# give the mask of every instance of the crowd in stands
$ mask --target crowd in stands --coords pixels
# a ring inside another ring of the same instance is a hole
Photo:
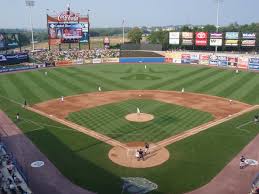
[[[7,153],[5,148],[3,144],[0,144],[0,190],[1,188],[0,193],[4,193],[9,194],[9,193],[26,194],[30,194],[32,193],[28,187],[21,174],[18,170],[15,163],[13,158],[12,155]]]
[[[86,60],[84,59],[104,58],[118,58],[120,55],[120,50],[103,49],[83,50],[73,49],[69,49],[71,50],[58,51],[60,50],[42,50],[36,51],[31,53],[31,57],[37,61],[44,62],[60,61],[65,60],[74,60],[81,59]]]

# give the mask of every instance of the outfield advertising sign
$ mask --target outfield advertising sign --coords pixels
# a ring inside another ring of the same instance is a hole
[[[193,45],[193,39],[182,39],[182,45],[190,46]]]
[[[169,39],[169,44],[174,45],[179,45],[180,43],[180,39]]]
[[[209,63],[210,65],[217,66],[218,62],[218,57],[215,55],[211,55],[209,59]]]
[[[259,70],[259,58],[250,58],[249,61],[249,69],[255,70]]]
[[[182,54],[181,62],[184,64],[190,64],[191,60],[191,55],[189,54]]]
[[[239,38],[239,32],[226,32],[225,39],[230,40],[238,40]]]
[[[199,64],[208,65],[209,63],[209,55],[207,54],[200,54],[200,57]]]
[[[242,40],[241,46],[242,45],[244,47],[254,47],[256,44],[256,40]]]
[[[199,54],[191,54],[190,57],[190,63],[193,64],[198,64],[199,62]]]
[[[249,58],[247,57],[239,57],[238,62],[238,68],[243,69],[248,69]]]
[[[238,62],[238,57],[228,57],[228,65],[231,66],[237,66]]]
[[[256,33],[242,33],[242,38],[245,39],[254,39],[252,40],[256,39]]]
[[[218,61],[218,66],[227,66],[228,64],[228,57],[226,56],[219,56],[217,57]]]
[[[238,46],[238,40],[226,40],[225,43],[226,46]]]
[[[179,45],[180,43],[180,32],[170,32],[169,35],[169,44],[174,45]]]
[[[223,39],[210,39],[210,46],[222,46],[222,42],[223,44],[222,40]]]
[[[223,33],[220,33],[216,32],[214,33],[210,33],[210,38],[213,39],[222,39],[223,37]]]
[[[180,39],[180,32],[170,32],[169,35],[169,39]]]
[[[208,37],[208,33],[206,32],[196,32],[196,36],[195,45],[198,46],[207,46],[208,40],[207,41]]]
[[[182,32],[182,39],[193,39],[193,32]]]

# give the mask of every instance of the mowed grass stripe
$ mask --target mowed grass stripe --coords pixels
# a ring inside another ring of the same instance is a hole
[[[190,89],[192,91],[200,91],[204,89],[205,88],[205,90],[203,91],[205,91],[207,86],[216,82],[219,80],[220,80],[224,77],[230,75],[228,74],[232,74],[230,72],[226,70],[220,70],[222,69],[218,70],[218,72],[211,76],[207,78],[202,82],[197,82],[193,84],[192,85]]]
[[[30,72],[30,76],[32,81],[36,83],[37,83],[38,87],[42,89],[45,95],[46,93],[47,95],[48,96],[44,99],[50,99],[59,97],[62,93],[62,90],[58,87],[54,87],[52,81],[50,81],[49,77],[42,74],[42,72],[36,72],[38,73]]]
[[[185,79],[187,77],[195,75],[207,70],[209,69],[207,68],[199,68],[197,69],[190,69],[192,70],[187,69],[184,71],[182,71],[177,74],[173,75],[173,77],[161,82],[148,87],[145,89],[157,89],[163,87],[164,87],[173,83],[179,80]]]
[[[100,82],[110,84],[112,86],[117,88],[118,89],[130,89],[132,88],[128,86],[120,83],[116,81],[114,81],[105,77],[105,76],[98,75],[97,72],[93,73],[92,73],[88,71],[86,70],[88,69],[80,69],[84,74],[98,80],[100,80]]]
[[[66,87],[66,91],[65,89],[64,94],[74,94],[82,91],[82,89],[83,83],[76,82],[75,84],[75,79],[71,76],[66,74],[63,70],[65,68],[57,69],[51,73],[51,78],[56,79],[58,85],[61,85],[62,87]]]
[[[259,76],[251,76],[254,78],[242,84],[241,85],[236,91],[232,94],[233,98],[237,99],[241,99],[245,97],[248,93],[252,92],[256,92],[257,91],[253,91],[255,86],[256,86],[257,83],[259,83]],[[253,102],[252,100],[252,102],[256,103],[256,99],[255,98]],[[257,96],[259,96],[258,94]]]
[[[11,74],[13,75],[9,77],[9,81],[15,86],[17,92],[21,94],[22,98],[20,100],[22,104],[26,98],[27,101],[41,101],[41,98],[36,94],[39,92],[43,92],[41,91],[40,91],[34,83],[30,80],[28,75],[27,74],[24,78],[22,75],[23,73],[21,74]],[[34,90],[32,89],[33,87],[35,89]],[[35,88],[36,88],[37,88],[36,91]]]
[[[205,93],[209,94],[209,90],[211,90],[216,87],[223,84],[224,82],[228,82],[226,81],[232,78],[233,74],[231,71],[225,71],[223,75],[223,73],[221,74],[217,74],[218,77],[214,80],[210,82],[209,82],[205,85],[197,89],[196,91],[201,93]]]
[[[217,86],[210,89],[207,91],[211,94],[216,95],[222,91],[226,88],[230,86],[234,83],[240,80],[241,79],[243,79],[241,78],[247,74],[238,74],[238,75],[233,72],[233,76],[230,77],[227,81],[223,82],[220,83],[222,84],[217,85]]]
[[[38,81],[38,76],[35,80],[32,72],[30,72],[26,73],[16,74],[18,75],[17,77],[18,81],[22,83],[20,89],[25,91],[24,97],[25,97],[28,102],[35,102],[44,101],[44,99],[48,99],[52,97],[51,96],[48,90],[45,90],[39,85],[40,83],[39,79]]]
[[[108,136],[126,142],[147,140],[155,142],[171,136],[180,132],[197,126],[212,119],[210,114],[191,109],[187,109],[183,107],[159,102],[151,100],[130,100],[122,102],[106,105],[95,108],[83,110],[76,113],[71,113],[68,117],[68,119],[74,122]],[[149,110],[149,113],[155,115],[155,120],[145,123],[138,123],[130,122],[124,119],[125,115],[136,111],[136,107],[141,105],[145,106],[145,110]]]
[[[257,81],[257,84],[246,93],[248,94],[241,99],[241,100],[249,102],[254,102],[256,105],[256,103],[259,104],[259,81]]]
[[[101,86],[102,88],[102,90],[107,90],[118,89],[113,87],[110,84],[103,82],[98,79],[87,76],[78,69],[72,69],[73,74],[72,72],[71,74],[71,70],[69,69],[63,69],[64,73],[67,73],[72,75],[69,75],[78,81],[82,82],[80,83],[85,83],[89,86],[90,86],[88,90],[93,91],[97,91],[98,87]]]
[[[257,75],[253,74],[254,75],[247,74],[243,74],[245,75],[242,75],[240,79],[235,81],[236,82],[232,82],[232,84],[222,90],[218,92],[217,93],[218,96],[221,96],[230,97],[232,94],[234,92],[244,83],[252,79],[253,79],[253,77]]]
[[[209,69],[193,76],[190,76],[190,77],[183,80],[181,80],[175,84],[173,85],[174,86],[169,88],[172,90],[180,90],[182,88],[187,88],[187,89],[192,87],[193,84],[200,83],[202,82],[211,76],[212,76],[218,73],[219,72],[215,69],[211,69],[213,68]]]

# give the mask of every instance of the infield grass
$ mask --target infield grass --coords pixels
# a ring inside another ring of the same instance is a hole
[[[82,110],[78,112],[70,113],[67,119],[80,125],[123,142],[157,142],[187,130],[208,122],[214,118],[208,113],[184,107],[152,100],[130,100],[121,102],[105,105],[89,109]],[[125,116],[132,113],[136,113],[137,107],[143,112],[154,115],[154,120],[148,122],[142,123],[131,122],[126,120]]]

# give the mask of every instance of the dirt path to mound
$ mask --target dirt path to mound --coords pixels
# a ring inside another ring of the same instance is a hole
[[[8,151],[12,153],[22,167],[26,174],[28,178],[29,186],[34,194],[70,194],[74,193],[79,194],[91,194],[92,192],[83,189],[77,186],[72,183],[58,171],[58,169],[49,161],[45,155],[40,152],[37,148],[7,116],[0,110],[0,128],[1,140],[7,145]],[[41,168],[33,168],[29,165],[35,161],[44,161],[45,165]]]
[[[259,171],[259,166],[249,166],[244,169],[240,170],[239,167],[239,160],[241,155],[244,155],[245,157],[259,161],[259,154],[258,150],[259,146],[259,135],[257,135],[257,137],[246,146],[228,165],[210,182],[206,185],[194,191],[187,193],[190,194],[242,194],[249,193],[249,192],[251,188],[252,182],[256,175]]]

